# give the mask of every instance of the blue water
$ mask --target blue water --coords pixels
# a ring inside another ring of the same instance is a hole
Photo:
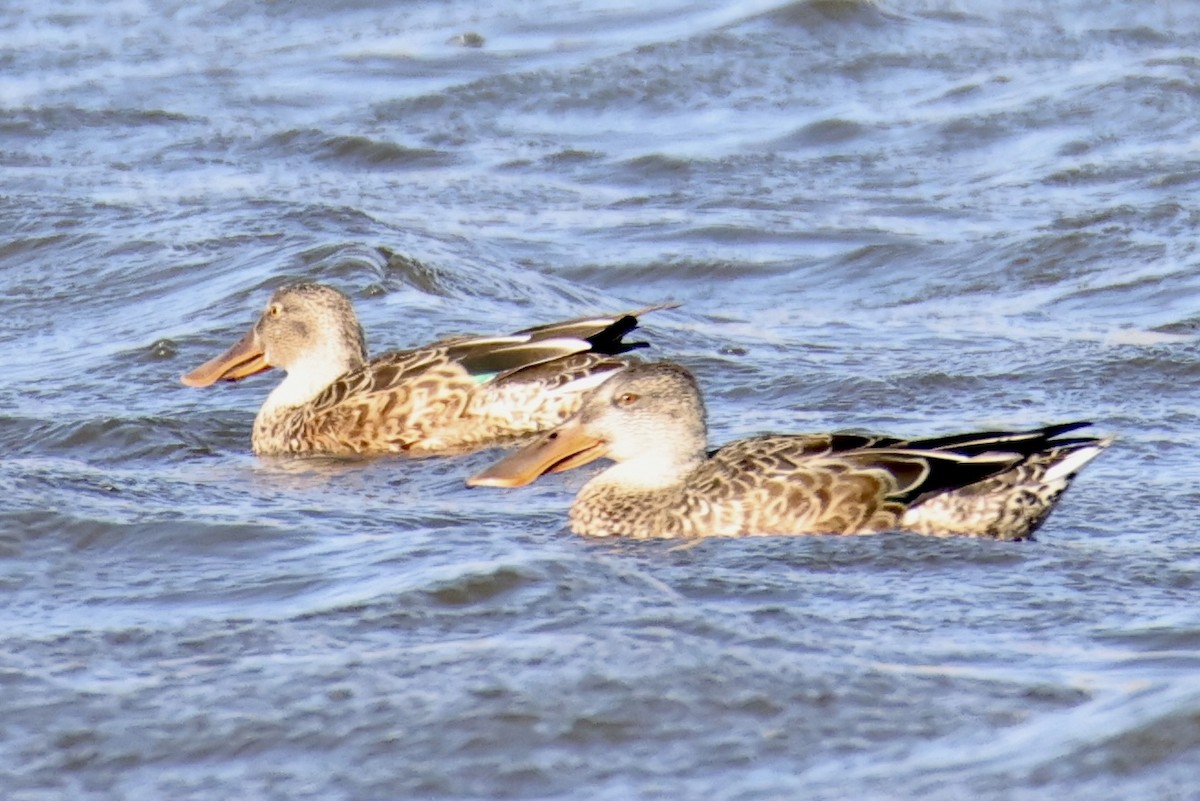
[[[608,5],[592,2],[47,2],[0,6],[0,365],[0,598],[0,781],[5,799],[784,798],[1200,799],[1200,571],[1197,355],[1200,297],[1194,192],[1200,177],[1200,9],[1189,3],[751,2]],[[444,460],[279,463],[249,455],[250,422],[276,376],[196,391],[177,378],[242,335],[276,286],[296,277],[332,283],[353,296],[374,350],[674,300],[683,307],[644,319],[652,356],[686,363],[707,391],[714,443],[757,432],[864,428],[909,436],[1090,418],[1118,443],[1083,473],[1032,544],[894,536],[708,541],[692,547],[586,541],[566,531],[566,510],[587,469],[506,493],[462,486],[495,452]]]

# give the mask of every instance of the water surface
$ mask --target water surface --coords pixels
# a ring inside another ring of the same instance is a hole
[[[4,597],[0,769],[8,799],[70,798],[718,798],[1200,798],[1200,555],[1194,511],[1200,496],[1196,342],[1200,297],[1194,194],[1200,175],[1200,11],[1188,3],[793,2],[604,4],[593,2],[72,2],[49,0],[0,13],[0,290],[0,357],[9,378],[0,388],[0,592]],[[249,426],[274,377],[196,391],[177,378],[242,334],[276,286],[296,278],[331,282],[354,296],[374,350],[671,300],[685,305],[644,320],[655,353],[692,367],[708,395],[714,442],[765,430],[877,429],[908,436],[1085,418],[1120,438],[1079,480],[1033,544],[893,537],[720,540],[689,547],[583,541],[565,530],[565,508],[588,471],[551,478],[519,493],[464,489],[461,480],[495,456],[348,464],[260,462],[249,455]]]

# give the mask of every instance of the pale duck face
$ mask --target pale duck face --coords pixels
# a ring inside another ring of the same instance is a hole
[[[635,364],[618,373],[588,395],[579,411],[570,420],[470,479],[472,485],[512,487],[527,484],[546,472],[559,472],[605,457],[618,463],[592,480],[600,483],[613,482],[627,488],[655,489],[677,483],[706,458],[707,437],[703,402],[693,377],[684,368],[668,363]]]
[[[267,401],[270,406],[297,405],[311,399],[340,375],[363,364],[366,359],[365,338],[348,297],[335,289],[320,284],[302,283],[283,288],[275,292],[255,326],[237,343],[224,353],[183,376],[183,383],[192,386],[205,386],[222,379],[234,381],[273,367],[284,370],[288,375]]]

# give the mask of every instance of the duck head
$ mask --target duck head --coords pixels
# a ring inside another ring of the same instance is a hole
[[[181,380],[186,386],[205,387],[220,380],[235,381],[272,368],[279,368],[288,373],[320,377],[327,384],[338,375],[363,364],[366,359],[365,338],[348,296],[331,287],[313,283],[301,283],[279,289],[274,293],[258,321],[240,340],[223,353],[182,376]]]
[[[470,486],[518,487],[530,483],[543,474],[571,469],[605,457],[618,464],[606,474],[626,485],[646,488],[673,483],[705,459],[707,438],[704,404],[693,376],[683,367],[665,362],[630,365],[590,393],[577,413],[569,420],[508,457],[467,480]]]

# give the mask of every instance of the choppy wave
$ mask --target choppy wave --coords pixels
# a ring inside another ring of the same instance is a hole
[[[2,770],[11,798],[212,798],[545,797],[878,798],[1193,798],[1197,761],[1197,470],[1196,335],[1200,282],[1194,237],[1200,17],[1190,4],[1021,3],[964,10],[941,3],[811,2],[496,5],[325,1],[63,4],[13,9],[0,32],[0,163],[6,174],[0,205],[0,346],[8,380],[0,390],[0,591],[6,600]],[[908,435],[1087,418],[1118,442],[1080,478],[1034,544],[928,540],[912,536],[707,542],[693,546],[582,542],[565,531],[565,506],[585,477],[569,474],[508,495],[461,486],[492,454],[441,460],[261,462],[248,455],[249,425],[273,378],[196,391],[177,378],[245,332],[275,286],[299,278],[335,283],[354,298],[374,349],[409,346],[451,333],[508,331],[553,319],[673,300],[684,306],[644,320],[650,355],[685,362],[706,388],[715,442],[764,430],[884,429]]]

